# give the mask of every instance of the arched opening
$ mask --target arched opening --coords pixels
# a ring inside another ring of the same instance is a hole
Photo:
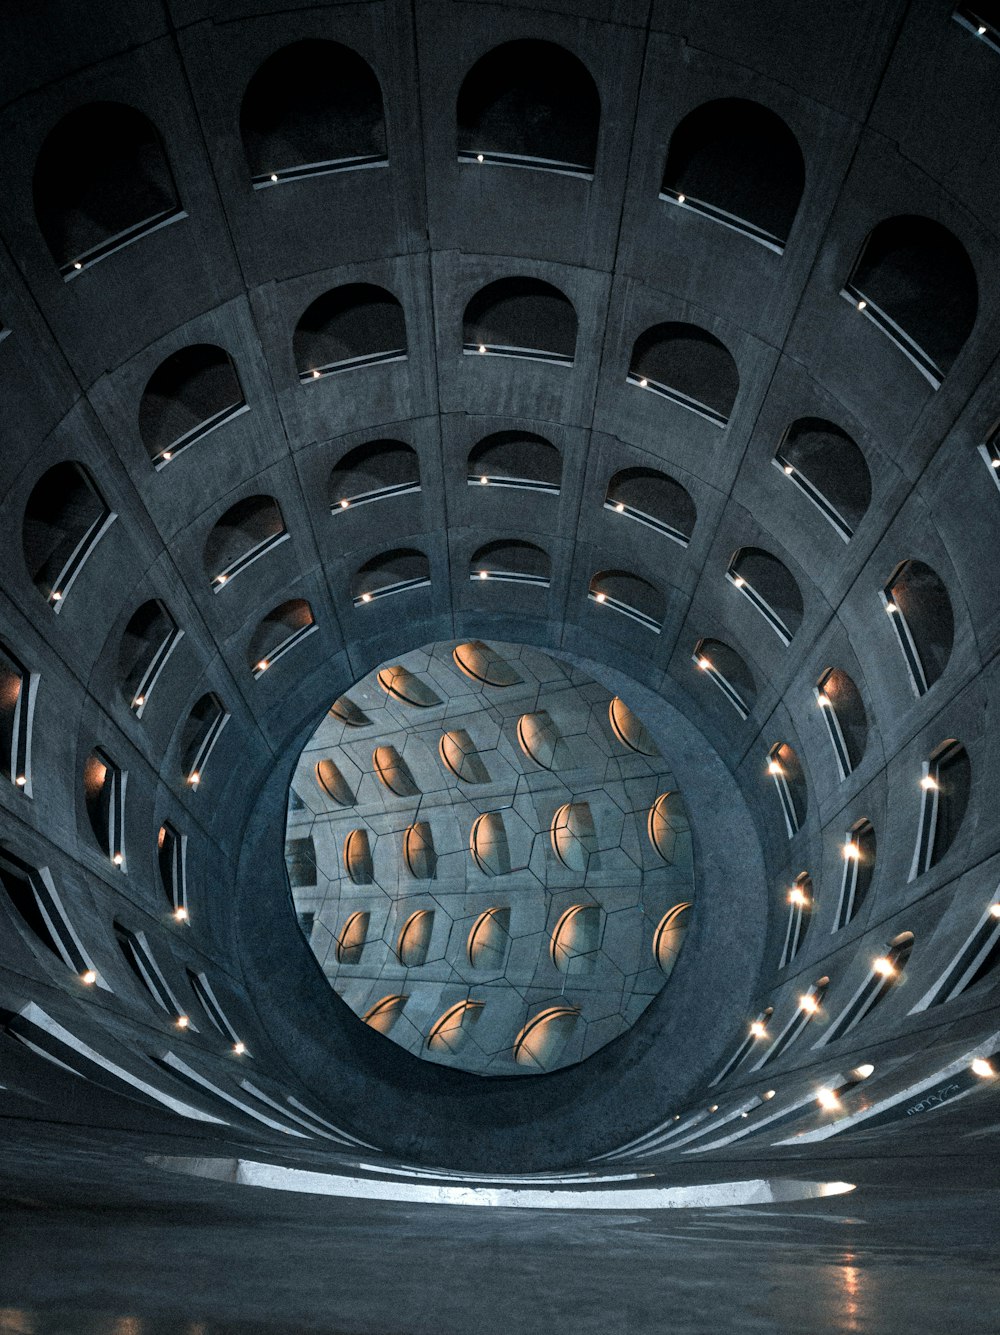
[[[462,782],[469,784],[482,784],[490,782],[490,775],[475,743],[466,729],[459,728],[446,731],[442,734],[439,744],[439,753],[442,763],[448,771]]]
[[[29,577],[55,613],[59,612],[84,565],[116,517],[108,507],[86,469],[75,462],[67,461],[52,466],[36,483],[27,501],[22,526],[22,550]]]
[[[877,844],[874,828],[868,818],[862,818],[852,824],[846,835],[842,848],[843,872],[840,899],[832,931],[838,931],[848,924],[859,912],[871,886],[876,864]]]
[[[118,678],[124,698],[137,717],[141,718],[166,663],[184,634],[178,627],[164,604],[158,600],[149,600],[136,609],[128,621],[120,641],[118,659]]]
[[[907,668],[910,683],[915,695],[922,696],[941,677],[950,656],[954,639],[954,618],[950,599],[944,584],[934,570],[919,560],[908,559],[899,565],[881,592],[882,601],[892,625]]]
[[[254,495],[236,502],[215,523],[206,541],[203,556],[203,568],[216,594],[257,560],[274,549],[289,537],[278,502],[270,495]]]
[[[550,562],[548,554],[534,544],[519,540],[500,539],[486,544],[473,553],[470,562],[470,579],[477,582],[490,580],[548,588],[550,583]]]
[[[768,108],[747,99],[717,99],[695,109],[680,122],[671,138],[661,188],[661,198],[696,211],[721,224],[741,232],[780,254],[784,250],[805,184],[805,164],[797,140],[783,120]]]
[[[354,966],[360,963],[367,939],[370,917],[370,912],[366,910],[358,910],[349,915],[336,938],[335,957],[338,964]]]
[[[519,1065],[533,1067],[543,1071],[548,1070],[558,1064],[576,1028],[580,1012],[574,1007],[559,1004],[542,1010],[525,1025],[518,1035],[513,1048],[514,1061]]]
[[[741,718],[746,719],[755,704],[757,692],[753,676],[744,659],[728,645],[716,639],[704,638],[697,640],[692,657],[694,663],[722,692]]]
[[[498,812],[486,812],[477,817],[470,831],[470,850],[480,871],[489,876],[505,875],[511,871],[511,853],[502,814]],[[473,949],[470,937],[470,956]]]
[[[969,803],[972,779],[971,762],[964,745],[953,739],[948,739],[936,747],[924,764],[920,781],[921,801],[917,836],[909,879],[913,880],[939,863],[951,847],[961,827]]]
[[[707,331],[691,324],[667,322],[652,327],[639,336],[633,347],[627,378],[628,383],[662,396],[721,428],[726,426],[731,415],[739,387],[739,375],[734,359],[721,341]]]
[[[624,702],[621,698],[616,696],[609,703],[608,718],[613,733],[617,740],[631,750],[646,756],[658,756],[659,752],[651,736],[638,716]]]
[[[687,490],[673,478],[657,469],[634,467],[622,470],[613,475],[609,481],[604,504],[604,508],[651,528],[683,546],[689,543],[697,516],[696,507]]]
[[[550,838],[552,849],[559,861],[566,869],[585,875],[591,859],[597,852],[598,840],[594,819],[589,803],[585,801],[567,802],[557,809],[552,818],[550,830]]]
[[[978,310],[978,286],[975,271],[962,243],[943,225],[924,216],[906,215],[883,220],[868,235],[841,294],[888,336],[936,389],[951,368],[973,328]]]
[[[356,885],[371,885],[374,880],[374,871],[373,856],[368,831],[362,827],[349,831],[344,840],[343,855],[345,871],[351,882]]]
[[[392,665],[379,670],[376,678],[379,686],[391,697],[408,705],[420,708],[430,708],[442,703],[441,699],[423,679],[402,665]]]
[[[32,182],[37,223],[62,276],[67,280],[132,242],[183,216],[170,165],[158,133],[147,117],[134,108],[120,103],[96,102],[72,110],[50,131],[39,152]]]
[[[180,348],[162,362],[147,383],[139,404],[139,433],[153,466],[159,471],[182,452],[220,426],[248,411],[235,365],[227,352],[216,345],[198,344]]]
[[[846,672],[838,668],[829,668],[821,675],[816,684],[816,700],[822,712],[841,780],[846,779],[863,757],[867,743],[868,729],[867,716],[861,695],[855,683]]]
[[[550,42],[524,39],[503,43],[479,59],[464,79],[457,102],[458,158],[463,161],[535,169],[589,177],[594,173],[600,118],[600,98],[594,80],[580,60],[560,46]]]
[[[558,971],[569,974],[589,973],[593,971],[597,954],[600,949],[602,932],[602,912],[597,904],[582,905],[578,904],[570,907],[562,913],[551,935],[550,944],[551,957]]]
[[[277,661],[317,629],[310,604],[306,599],[297,598],[286,601],[274,608],[258,623],[247,649],[247,663],[255,679],[260,677],[274,666]]]
[[[628,571],[610,569],[596,572],[591,579],[589,587],[589,600],[629,617],[656,634],[660,633],[666,613],[666,600],[661,591],[648,581]]]
[[[33,866],[6,850],[0,850],[0,881],[12,906],[33,938],[50,952],[86,985],[97,985],[107,990],[107,983],[99,977],[91,959],[67,914],[48,868]]]
[[[475,640],[456,645],[452,656],[455,664],[463,674],[471,679],[493,687],[504,688],[520,684],[523,679],[507,660],[491,646],[482,641]]]
[[[211,692],[206,692],[194,705],[182,729],[180,746],[182,771],[186,784],[196,792],[203,780],[210,756],[231,716],[217,696]]]
[[[792,837],[803,824],[807,808],[807,791],[804,773],[796,752],[786,743],[775,743],[768,752],[767,772],[773,782],[780,803],[788,837]]]
[[[380,745],[373,751],[373,770],[384,787],[396,797],[409,797],[419,795],[420,789],[406,761],[393,745]]]
[[[409,445],[397,440],[380,439],[362,444],[349,451],[337,463],[330,474],[328,500],[331,512],[335,514],[350,507],[417,492],[421,489],[419,459],[415,450]]]
[[[382,93],[374,72],[359,54],[338,42],[309,39],[292,43],[269,56],[250,79],[240,108],[240,133],[253,185],[256,190],[287,181],[357,168],[378,166],[388,162]]]
[[[683,902],[674,906],[666,913],[657,926],[653,940],[653,956],[657,966],[664,975],[668,976],[672,973],[691,922],[691,903]]]
[[[407,827],[404,836],[404,859],[409,872],[415,879],[424,880],[436,879],[437,870],[437,856],[431,825],[426,821],[418,821]]]
[[[399,933],[396,952],[400,964],[405,968],[418,968],[425,964],[428,957],[435,918],[434,909],[422,909],[410,914]]]
[[[352,581],[351,593],[354,606],[370,603],[377,599],[410,591],[430,585],[430,565],[427,556],[419,550],[410,548],[400,548],[389,551],[371,559],[358,569]]]
[[[556,494],[560,492],[562,461],[558,449],[545,438],[529,432],[503,431],[489,435],[477,443],[469,453],[467,481],[469,485],[493,485]]]
[[[467,355],[499,355],[571,366],[574,360],[577,334],[577,316],[572,303],[562,292],[549,283],[531,277],[510,277],[494,281],[479,291],[466,306],[463,319],[463,352]]]
[[[94,838],[98,846],[111,863],[121,871],[126,871],[125,848],[125,797],[128,775],[101,749],[95,748],[84,763],[83,782],[85,808]]]
[[[36,693],[41,675],[30,670],[0,641],[0,770],[22,795],[32,797],[32,741]]]
[[[691,868],[693,856],[690,824],[681,794],[674,789],[659,795],[649,809],[647,820],[647,834],[652,847],[663,862],[671,866]]]
[[[812,877],[806,872],[802,872],[796,878],[787,894],[788,908],[785,937],[778,967],[784,968],[795,958],[803,942],[809,917],[812,911],[814,902],[814,891]]]
[[[356,800],[355,796],[340,767],[330,757],[323,757],[315,766],[316,781],[322,792],[338,806],[343,807],[353,806]]]
[[[429,1050],[438,1053],[448,1053],[456,1056],[465,1046],[481,1016],[485,1003],[467,999],[457,1003],[446,1010],[435,1022],[428,1033],[427,1044]]]
[[[727,580],[753,605],[786,647],[801,624],[803,614],[802,596],[795,578],[779,559],[758,547],[742,547],[735,552],[726,573]]]
[[[772,462],[814,505],[845,541],[849,541],[870,504],[872,490],[870,473],[863,454],[854,440],[834,423],[818,418],[800,418],[793,422],[784,433]]]
[[[504,968],[510,944],[510,908],[506,906],[493,906],[478,916],[470,930],[467,949],[470,967],[497,972]]]
[[[330,290],[314,300],[299,319],[293,335],[293,353],[300,382],[305,383],[330,375],[359,368],[403,360],[407,355],[405,319],[401,304],[395,296],[382,287],[365,283],[352,283]]]
[[[408,995],[390,995],[383,998],[370,1008],[363,1017],[364,1022],[376,1031],[384,1036],[388,1035],[394,1027],[399,1019],[408,1000]]]
[[[186,868],[187,836],[181,833],[168,821],[164,821],[158,832],[156,858],[161,887],[177,921],[182,922],[189,921]]]

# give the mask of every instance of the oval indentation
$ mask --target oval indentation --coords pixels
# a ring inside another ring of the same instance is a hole
[[[511,912],[508,906],[490,907],[477,918],[470,932],[468,942],[468,956],[471,967],[486,970],[499,970],[503,968],[510,943],[509,929]]]
[[[354,829],[347,834],[344,844],[344,864],[348,875],[352,883],[362,885],[371,884],[373,880],[373,862],[368,833],[365,829]]]
[[[426,909],[417,911],[410,915],[400,932],[397,944],[397,956],[403,967],[414,968],[422,966],[426,961],[429,950],[435,915],[433,910]]]
[[[522,750],[528,757],[544,769],[553,770],[559,768],[567,763],[566,746],[556,726],[547,711],[539,711],[520,716],[517,726],[517,737]]]
[[[456,646],[453,652],[454,662],[463,673],[473,679],[495,687],[508,687],[521,683],[522,679],[511,665],[492,647],[481,641],[475,640]]]
[[[418,879],[432,879],[436,877],[437,857],[431,828],[428,822],[422,820],[408,827],[404,835],[404,857],[411,874]]]
[[[566,868],[576,872],[586,872],[591,855],[597,851],[597,838],[592,814],[588,802],[563,804],[554,814],[551,827],[551,841],[553,850]]]
[[[370,725],[371,720],[346,694],[337,699],[329,709],[330,714],[344,724],[351,727],[362,727]]]
[[[594,966],[594,956],[600,947],[601,935],[601,911],[598,905],[573,905],[562,914],[552,934],[550,948],[553,961],[562,972],[589,972]]]
[[[388,1035],[399,1018],[409,997],[405,995],[389,995],[376,1002],[362,1017],[365,1023],[382,1035]]]
[[[378,683],[388,695],[414,707],[426,708],[441,704],[440,698],[436,693],[411,671],[401,664],[381,669],[377,675]]]
[[[394,746],[381,745],[373,752],[373,767],[378,777],[385,787],[398,796],[405,797],[417,795],[420,791],[406,763]]]
[[[485,1003],[471,1000],[463,1000],[449,1008],[436,1020],[428,1034],[427,1045],[431,1051],[456,1054],[462,1049],[479,1019]]]
[[[683,902],[670,909],[664,916],[654,933],[653,952],[657,965],[664,974],[668,975],[672,972],[689,926],[691,902]]]
[[[439,753],[443,764],[462,782],[474,784],[481,784],[490,782],[490,776],[474,742],[465,729],[454,729],[443,734],[439,743]]]
[[[347,965],[355,965],[360,962],[367,938],[370,916],[367,910],[359,910],[348,916],[337,938],[335,951],[337,963]]]
[[[479,816],[473,824],[470,836],[470,845],[473,856],[478,866],[485,874],[493,876],[508,874],[511,869],[511,859],[507,835],[501,812],[488,812]]]
[[[513,1050],[514,1060],[518,1065],[531,1066],[543,1071],[551,1069],[559,1060],[575,1028],[579,1014],[577,1008],[565,1006],[553,1006],[543,1010],[527,1022],[516,1039]]]
[[[626,746],[642,755],[651,756],[659,756],[659,751],[645,727],[639,719],[619,697],[614,697],[609,704],[609,720],[615,736]]]
[[[690,866],[692,858],[690,827],[681,795],[676,791],[670,791],[659,796],[649,810],[647,825],[647,831],[650,842],[664,862],[674,865]]]
[[[319,760],[315,768],[317,782],[323,792],[333,801],[344,808],[355,804],[355,796],[338,766],[329,757]]]

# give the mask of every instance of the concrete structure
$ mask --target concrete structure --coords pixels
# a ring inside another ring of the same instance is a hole
[[[1000,161],[995,153],[1000,19],[987,1],[832,4],[556,0],[543,8],[453,0],[270,7],[245,0],[110,0],[95,9],[55,0],[1,16],[0,377],[4,402],[0,620],[0,1106],[6,1229],[0,1240],[0,1326],[12,1331],[527,1330],[994,1331],[1000,916],[999,616],[990,563],[1000,529]],[[391,1044],[336,997],[298,927],[283,858],[287,794],[299,755],[332,704],[381,665],[469,642],[524,646],[630,706],[610,731],[661,753],[686,803],[697,875],[695,913],[669,983],[622,1035],[562,1070],[483,1079]]]

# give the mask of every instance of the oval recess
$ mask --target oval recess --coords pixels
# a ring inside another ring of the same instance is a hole
[[[338,766],[330,758],[323,758],[316,764],[315,771],[317,782],[322,791],[334,802],[343,807],[348,807],[355,804],[355,796]]]
[[[527,1022],[516,1038],[513,1050],[514,1061],[519,1065],[535,1067],[543,1071],[550,1069],[558,1062],[575,1028],[579,1015],[577,1008],[569,1006],[552,1006],[543,1010]]]
[[[404,857],[411,874],[418,879],[434,879],[436,875],[437,859],[431,826],[428,821],[419,821],[409,826],[404,833]]]
[[[371,884],[374,878],[372,854],[367,830],[359,828],[349,831],[344,842],[344,860],[345,868],[350,879],[354,884],[363,885]]]
[[[363,1016],[363,1021],[382,1035],[388,1035],[401,1014],[409,997],[405,994],[385,996],[373,1005]]]
[[[470,847],[474,858],[481,871],[490,876],[504,875],[511,871],[510,849],[506,831],[501,812],[488,812],[480,815],[473,824],[470,835]]]
[[[399,934],[396,953],[400,963],[407,968],[416,968],[422,966],[426,961],[429,950],[435,915],[433,910],[424,909],[415,911],[409,916]]]
[[[441,704],[441,698],[406,666],[396,665],[380,670],[377,675],[377,682],[388,695],[414,707],[427,708]]]
[[[502,688],[520,684],[523,680],[510,663],[489,645],[481,641],[473,640],[456,646],[453,652],[453,660],[460,670],[466,675],[487,685]]]
[[[394,746],[388,745],[379,745],[373,753],[373,767],[382,784],[397,796],[406,797],[417,795],[420,791],[407,764]]]
[[[653,948],[654,959],[662,972],[669,976],[673,969],[690,924],[690,911],[693,905],[689,902],[682,902],[669,910],[661,920],[654,935]]]
[[[597,851],[597,835],[590,807],[587,802],[566,803],[558,808],[552,819],[550,834],[552,847],[560,861],[569,870],[582,873],[586,872],[591,855]]]
[[[503,969],[510,943],[509,931],[511,911],[508,906],[493,906],[478,916],[470,930],[467,949],[470,965],[474,968],[497,970]]]
[[[335,951],[337,963],[347,965],[355,965],[359,963],[366,943],[370,917],[368,910],[358,910],[348,916],[337,938]]]
[[[469,733],[464,729],[453,729],[442,734],[439,744],[439,755],[446,768],[462,782],[474,784],[482,784],[490,782],[490,775]]]
[[[609,720],[613,731],[618,740],[635,752],[648,756],[658,756],[659,752],[650,735],[641,721],[617,695],[609,703]]]
[[[578,904],[570,907],[561,915],[552,934],[550,948],[552,961],[561,972],[589,972],[594,966],[593,956],[600,949],[601,935],[601,911],[599,906]]]
[[[350,727],[362,727],[370,725],[371,719],[346,695],[342,695],[330,706],[329,713],[341,722]]]
[[[647,830],[650,843],[664,862],[674,865],[691,866],[692,856],[690,826],[680,793],[674,790],[659,795],[648,813]]]
[[[521,715],[517,725],[517,737],[522,750],[529,758],[546,770],[554,770],[566,765],[568,749],[557,727],[546,710]]]
[[[466,999],[450,1007],[435,1021],[428,1034],[427,1045],[431,1051],[457,1054],[465,1044],[478,1021],[486,1003]]]

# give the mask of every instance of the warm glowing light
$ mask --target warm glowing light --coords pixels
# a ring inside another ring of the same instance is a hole
[[[243,1055],[246,1051],[246,1047],[243,1041],[239,1040],[233,1044],[233,1050],[236,1055]]]
[[[480,570],[478,573],[478,577],[482,580],[488,579],[488,571],[484,570]]]
[[[320,378],[321,373],[318,369],[314,369],[311,374],[312,374],[312,378]]]
[[[933,775],[927,774],[920,781],[921,788],[928,791],[933,791],[939,789],[939,784]]]
[[[873,972],[887,978],[893,976],[896,972],[895,967],[891,960],[886,956],[875,958],[872,965]]]
[[[761,1039],[765,1037],[767,1032],[766,1027],[762,1021],[754,1021],[750,1026],[750,1034],[756,1039]]]
[[[898,606],[893,602],[890,601],[885,604],[886,612],[891,615],[898,613]]]
[[[600,592],[595,595],[596,601],[602,603],[606,601],[606,595],[604,592]]]
[[[133,705],[136,707],[142,707],[145,702],[145,695],[139,695],[134,698]]]
[[[369,603],[373,596],[369,593],[364,593],[361,598],[362,603]]]
[[[1000,469],[1000,458],[995,458],[991,460],[991,467],[995,469]]]
[[[164,461],[170,461],[173,456],[171,451],[163,451],[162,457]]]
[[[639,386],[643,388],[648,388],[648,382],[646,378],[640,378],[639,382]]]
[[[278,179],[277,174],[272,173],[270,176],[270,180],[274,183],[277,183]]]
[[[478,348],[479,355],[485,354],[487,350],[485,344],[480,344]]]
[[[483,475],[479,480],[481,485],[487,485],[489,480],[487,476]]]
[[[228,576],[225,574],[221,574],[216,577],[216,583],[220,586],[224,585],[228,581]]]
[[[794,470],[793,466],[789,464],[785,464],[783,470],[786,476],[790,476],[793,474]]]
[[[350,503],[348,499],[344,498],[339,502],[340,508],[344,509],[349,508]]]
[[[199,771],[193,771],[188,778],[189,785],[196,788],[200,782],[201,777]]]
[[[864,1063],[855,1068],[853,1074],[860,1080],[866,1079],[871,1076],[875,1068],[873,1064],[869,1063]]]
[[[1000,903],[994,903],[990,905],[988,912],[995,918],[1000,918]]]
[[[831,707],[831,701],[828,695],[824,692],[819,692],[817,696],[817,704],[821,707]]]
[[[865,299],[860,299],[857,304],[857,309],[862,312],[866,307],[868,303]]]
[[[772,759],[768,761],[767,772],[772,776],[778,777],[783,773],[781,764],[775,759]]]
[[[819,1004],[815,996],[807,993],[799,997],[799,1008],[803,1011],[809,1014],[815,1014],[819,1008]]]
[[[816,1090],[816,1099],[824,1109],[831,1110],[836,1109],[839,1105],[839,1100],[837,1094],[829,1088],[824,1087]]]
[[[53,591],[51,595],[52,602],[57,602],[61,600],[63,595],[60,591]]]
[[[994,1069],[990,1062],[982,1058],[977,1058],[972,1061],[970,1068],[974,1074],[981,1078],[989,1078],[996,1074]]]
[[[189,1016],[182,1014],[177,1017],[176,1022],[177,1027],[181,1029],[185,1029],[189,1027],[190,1023]]]
[[[484,163],[484,155],[480,152],[477,156],[477,163]]]
[[[267,670],[270,665],[268,659],[262,659],[257,665],[258,672],[263,672]]]
[[[115,865],[120,867],[123,863],[123,856],[121,852],[116,852],[114,855],[112,860]]]
[[[16,776],[15,782],[17,786],[21,787],[25,787],[27,783],[27,779],[25,775],[21,774]]]
[[[979,25],[977,28],[978,35],[982,36],[986,34],[987,30],[986,25]]]
[[[685,203],[686,197],[683,193],[677,195],[677,202],[681,204]]]
[[[697,661],[699,667],[703,670],[709,670],[712,665],[710,660],[704,656],[700,656]]]
[[[799,906],[804,906],[807,902],[807,896],[801,888],[797,887],[793,887],[789,892],[788,897],[789,903]]]
[[[81,982],[88,986],[95,984],[97,979],[97,972],[93,969],[88,969],[81,974]]]
[[[187,908],[182,905],[177,908],[173,915],[176,921],[181,922],[187,922],[189,919],[189,913]]]
[[[78,261],[74,263],[74,269],[78,271],[82,269],[82,263]]]
[[[736,575],[733,579],[734,586],[738,588],[743,588],[746,583],[745,579],[741,575]]]
[[[854,842],[848,839],[843,846],[843,855],[846,860],[859,860],[860,856],[860,851],[859,846]]]
[[[615,510],[619,513],[624,512],[625,506],[623,502],[618,502],[615,506]]]
[[[719,1105],[715,1104],[710,1106],[708,1110],[710,1114],[718,1111]]]
[[[769,1101],[775,1097],[776,1092],[773,1088],[764,1092],[761,1096],[762,1100]]]

